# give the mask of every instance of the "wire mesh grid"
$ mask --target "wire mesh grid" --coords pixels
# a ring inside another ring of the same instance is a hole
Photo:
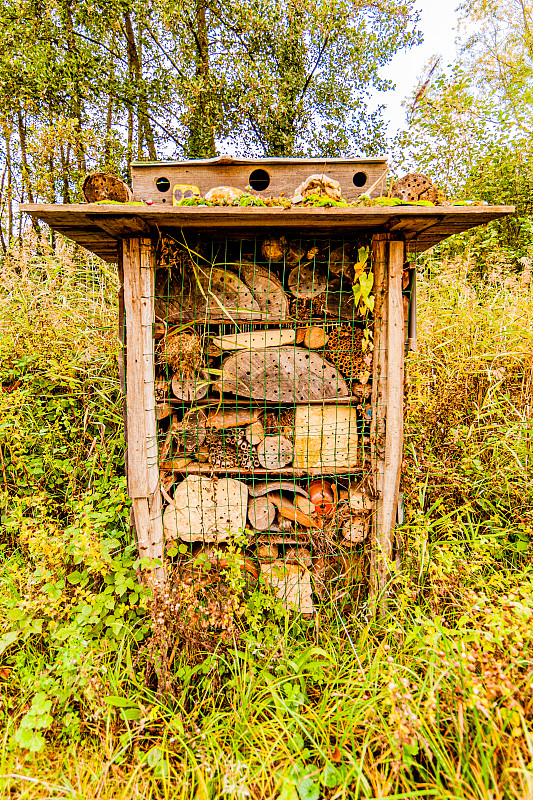
[[[288,239],[282,234],[239,238],[179,234],[162,236],[156,253],[155,312],[155,382],[160,480],[164,501],[163,518],[166,546],[179,572],[194,577],[205,567],[219,575],[235,559],[251,582],[276,596],[291,610],[311,616],[317,603],[343,598],[363,586],[368,538],[374,511],[375,487],[370,440],[373,409],[371,404],[374,349],[373,278],[370,241],[360,237],[312,237]]]

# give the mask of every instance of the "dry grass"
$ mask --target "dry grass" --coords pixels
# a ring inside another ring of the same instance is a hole
[[[92,638],[77,672],[90,677],[74,706],[80,723],[68,729],[62,692],[69,674],[66,663],[77,655],[47,636],[28,635],[17,647],[5,649],[0,678],[5,689],[2,713],[5,734],[0,766],[0,785],[6,797],[32,800],[63,797],[96,800],[244,797],[286,800],[329,798],[425,798],[477,800],[533,800],[533,640],[531,420],[532,346],[531,289],[518,280],[498,277],[476,287],[466,279],[464,263],[429,264],[419,283],[419,352],[408,360],[410,407],[407,426],[406,523],[403,529],[405,570],[397,579],[390,617],[383,626],[369,625],[361,617],[339,616],[325,605],[312,622],[286,621],[276,641],[246,640],[239,649],[190,657],[177,651],[171,666],[180,692],[174,697],[161,698],[133,639],[125,637],[119,649],[109,649],[105,639]],[[101,359],[101,374],[115,380],[111,355],[114,334],[104,332],[115,310],[104,290],[91,307],[102,322],[102,333],[92,338],[73,264],[63,307],[55,295],[67,278],[52,275],[59,262],[24,256],[19,287],[14,279],[3,303],[2,343],[6,354],[10,335],[9,315],[21,315],[22,295],[27,305],[26,341],[17,357],[27,351],[33,311],[55,321],[65,348],[71,325],[70,359]],[[43,728],[46,744],[40,752],[30,754],[11,739],[28,707],[36,686],[43,686],[52,675],[58,688],[50,710],[54,721]],[[24,567],[15,575],[15,550],[5,561],[0,584],[3,600],[36,582],[35,572]]]

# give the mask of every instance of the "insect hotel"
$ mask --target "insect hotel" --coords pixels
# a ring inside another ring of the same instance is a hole
[[[406,176],[385,198],[386,159],[247,159],[220,158],[200,161],[134,164],[132,189],[102,173],[87,177],[84,187],[87,204],[23,206],[23,210],[109,262],[118,264],[122,387],[125,393],[126,471],[139,552],[153,566],[147,572],[152,583],[164,583],[169,570],[202,556],[213,564],[228,565],[227,552],[240,553],[244,571],[293,610],[310,615],[318,603],[339,598],[343,575],[357,562],[370,580],[372,602],[385,599],[397,552],[396,529],[401,479],[405,352],[416,340],[416,277],[409,256],[423,252],[445,238],[510,213],[512,208],[481,205],[457,206],[440,204],[436,190],[421,176]]]

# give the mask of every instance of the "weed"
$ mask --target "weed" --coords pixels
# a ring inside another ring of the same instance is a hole
[[[404,570],[396,576],[390,615],[380,626],[329,602],[321,603],[312,622],[288,615],[247,580],[237,555],[220,569],[232,593],[219,597],[206,563],[188,565],[202,575],[200,597],[191,606],[186,573],[176,575],[168,597],[151,602],[139,582],[122,469],[121,408],[116,375],[115,276],[70,250],[54,253],[30,243],[4,263],[0,338],[2,391],[0,482],[2,493],[0,676],[2,735],[0,789],[9,797],[148,798],[331,798],[426,798],[480,800],[533,797],[533,744],[530,729],[533,707],[531,409],[531,296],[528,286],[496,276],[474,285],[464,261],[424,262],[419,285],[419,352],[408,358],[409,397],[404,490],[407,523],[401,528]],[[162,615],[159,627],[150,625],[150,615]]]

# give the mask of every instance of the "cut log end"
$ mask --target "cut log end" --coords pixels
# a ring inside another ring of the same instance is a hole
[[[260,463],[266,470],[279,470],[288,465],[292,462],[294,452],[292,443],[285,436],[266,436],[258,447],[257,454]]]

